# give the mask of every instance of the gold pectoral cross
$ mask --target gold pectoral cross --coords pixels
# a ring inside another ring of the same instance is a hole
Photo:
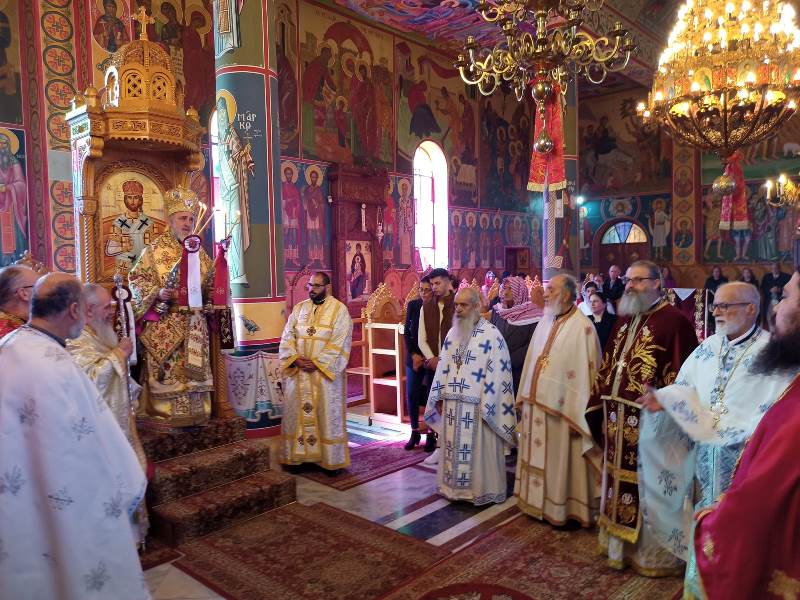
[[[313,337],[315,334],[317,330],[316,329],[312,324],[311,326],[307,328],[307,335]]]
[[[463,365],[463,361],[461,356],[456,354],[455,363],[458,371],[460,371],[461,366]]]
[[[730,412],[721,400],[712,404],[711,409],[712,413],[714,413],[713,422],[713,428],[716,430],[720,424],[722,416]]]

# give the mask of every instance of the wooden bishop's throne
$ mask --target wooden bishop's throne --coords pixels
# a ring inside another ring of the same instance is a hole
[[[147,23],[151,21],[142,7],[139,11],[140,38],[122,46],[111,58],[104,74],[104,88],[89,87],[75,98],[66,119],[70,128],[73,180],[76,260],[76,276],[85,282],[96,282],[112,288],[116,274],[127,284],[127,273],[143,248],[168,228],[164,199],[167,191],[179,185],[194,189],[202,202],[207,193],[200,171],[205,165],[200,146],[202,130],[195,108],[185,109],[182,85],[175,75],[170,57],[161,46],[147,39]],[[217,336],[212,332],[212,355],[215,386],[212,416],[234,415],[227,402],[225,373]]]

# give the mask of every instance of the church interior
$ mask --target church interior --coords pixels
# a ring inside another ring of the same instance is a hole
[[[522,513],[513,494],[515,454],[506,455],[508,498],[480,506],[440,496],[424,439],[409,450],[405,330],[408,306],[433,268],[447,268],[457,287],[476,289],[489,312],[507,274],[522,276],[532,299],[556,273],[571,273],[580,285],[644,259],[661,267],[666,298],[686,315],[700,341],[713,333],[712,294],[721,279],[760,281],[793,271],[800,258],[800,117],[793,116],[800,93],[800,34],[794,23],[794,2],[607,0],[0,0],[0,267],[21,262],[115,290],[140,289],[136,266],[144,249],[170,228],[171,203],[193,198],[206,275],[213,261],[217,326],[209,325],[205,420],[165,421],[140,412],[137,429],[146,458],[149,531],[140,556],[148,589],[155,600],[246,599],[682,599],[683,575],[659,578],[611,569],[597,552],[597,530],[542,522]],[[352,343],[341,380],[349,466],[341,469],[282,464],[286,403],[305,399],[286,386],[278,348],[292,310],[307,298],[317,272],[329,278],[328,292],[345,306],[353,324]],[[143,344],[159,345],[142,334],[133,377],[153,377]],[[763,56],[734,50],[760,33],[771,41]],[[689,60],[678,57],[688,43],[716,50]],[[764,316],[776,288],[764,286]]]

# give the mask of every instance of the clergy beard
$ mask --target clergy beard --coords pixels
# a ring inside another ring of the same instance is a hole
[[[649,309],[652,304],[656,301],[657,296],[651,295],[644,292],[636,292],[632,290],[625,292],[618,302],[617,312],[622,316],[635,316],[643,313]]]
[[[458,345],[469,336],[478,320],[474,315],[465,315],[460,318],[457,314],[454,318],[450,333],[451,338],[454,343]]]
[[[88,323],[89,325],[101,342],[109,348],[113,348],[117,347],[119,340],[116,332],[112,324],[104,320],[99,320],[101,321]]]
[[[751,373],[767,375],[771,374],[796,372],[800,366],[800,326],[787,333],[781,334],[774,332],[767,343],[757,356],[750,370]]]

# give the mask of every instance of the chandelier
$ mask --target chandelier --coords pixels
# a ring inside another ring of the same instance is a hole
[[[800,32],[795,24],[795,10],[789,3],[770,1],[686,0],[678,11],[677,22],[669,37],[667,46],[661,55],[648,102],[640,102],[636,111],[646,121],[653,119],[662,124],[677,141],[707,151],[716,152],[725,163],[736,160],[736,150],[764,140],[771,136],[795,113],[800,95]]]
[[[468,36],[464,48],[454,65],[465,83],[477,86],[482,95],[490,95],[502,84],[510,85],[519,101],[524,97],[526,87],[535,80],[544,79],[564,90],[568,81],[581,74],[593,83],[603,83],[608,73],[624,70],[636,47],[629,33],[617,22],[614,29],[605,36],[594,39],[580,28],[584,22],[583,13],[599,11],[604,0],[479,0],[476,10],[484,21],[499,26],[501,38],[493,48],[482,47],[473,36]]]

